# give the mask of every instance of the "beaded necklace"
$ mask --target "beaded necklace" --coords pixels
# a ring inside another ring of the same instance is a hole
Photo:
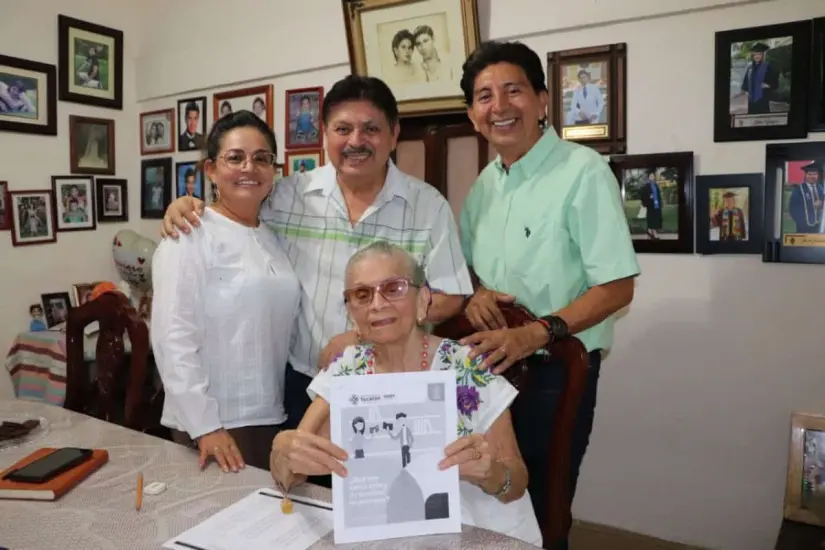
[[[429,338],[425,336],[422,345],[422,353],[421,355],[422,359],[421,364],[422,370],[427,370],[429,366]],[[372,361],[368,361],[366,371],[366,375],[375,374],[374,365],[374,357]]]

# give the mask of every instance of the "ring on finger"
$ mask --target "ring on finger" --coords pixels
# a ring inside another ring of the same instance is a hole
[[[482,454],[480,450],[476,448],[477,449],[473,449],[473,460],[480,460],[482,456]]]
[[[507,355],[507,349],[505,345],[503,345],[498,348],[498,350],[499,352],[505,355]]]

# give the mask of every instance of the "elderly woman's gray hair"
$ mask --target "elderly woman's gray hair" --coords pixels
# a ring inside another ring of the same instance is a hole
[[[357,251],[349,260],[346,267],[346,278],[349,279],[352,268],[361,261],[368,258],[379,257],[383,257],[400,260],[406,272],[401,275],[407,276],[413,285],[422,286],[426,283],[426,274],[422,265],[406,250],[400,246],[384,241],[376,241]]]

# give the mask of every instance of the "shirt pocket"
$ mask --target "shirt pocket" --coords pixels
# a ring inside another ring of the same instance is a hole
[[[244,281],[244,274],[241,270],[226,268],[211,268],[208,273],[204,307],[205,314],[210,317],[221,317],[233,314],[241,306],[241,292]]]

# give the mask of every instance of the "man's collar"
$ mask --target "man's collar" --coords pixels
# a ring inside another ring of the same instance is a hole
[[[384,201],[389,201],[396,195],[409,203],[409,187],[406,181],[407,175],[400,171],[390,158],[388,161],[388,168],[385,183],[377,197],[384,197]],[[312,179],[304,190],[304,194],[314,192],[321,191],[324,196],[328,196],[332,194],[338,186],[336,170],[332,164],[327,164],[314,170],[308,174]]]
[[[525,155],[509,167],[505,168],[499,154],[495,160],[495,165],[501,173],[513,172],[513,170],[520,170],[525,177],[533,176],[538,170],[541,165],[557,144],[561,141],[553,127],[548,126],[544,131],[542,136],[528,151]]]

